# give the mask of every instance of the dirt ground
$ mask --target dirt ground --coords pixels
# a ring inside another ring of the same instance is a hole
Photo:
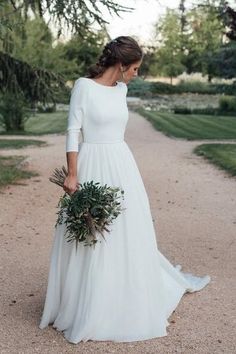
[[[180,263],[185,271],[199,275],[209,274],[212,280],[204,289],[198,292],[185,294],[169,319],[168,336],[144,341],[125,343],[101,342],[90,341],[73,344],[66,341],[62,334],[50,327],[43,330],[38,328],[43,307],[48,275],[49,259],[56,216],[58,198],[62,194],[62,190],[47,180],[54,168],[66,164],[65,143],[65,136],[57,134],[37,137],[48,142],[48,147],[29,147],[18,150],[3,150],[1,154],[27,155],[28,168],[39,172],[41,176],[22,181],[22,185],[13,185],[2,189],[0,194],[1,216],[0,240],[1,244],[0,255],[0,311],[1,315],[0,328],[0,353],[84,353],[169,354],[176,353],[191,354],[236,353],[236,313],[235,309],[236,287],[235,275],[236,271],[236,180],[191,152],[193,147],[201,143],[169,138],[154,129],[147,120],[131,112],[126,132],[125,139],[133,153],[143,178],[150,200],[152,214],[154,219],[159,250],[175,265]]]

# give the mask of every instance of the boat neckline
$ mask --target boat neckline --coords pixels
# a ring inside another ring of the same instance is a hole
[[[95,85],[101,86],[106,88],[113,89],[119,86],[119,81],[116,81],[116,85],[110,86],[101,84],[97,82],[91,78],[83,77],[80,78],[86,79],[94,83],[95,83]]]

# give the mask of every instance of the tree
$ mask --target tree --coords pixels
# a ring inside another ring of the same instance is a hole
[[[235,62],[236,54],[236,12],[233,8],[229,7],[227,1],[222,1],[219,7],[220,11],[219,11],[223,24],[225,28],[224,33],[228,39],[219,49],[216,54],[214,58],[214,65],[216,72],[217,76],[226,78],[230,79],[236,77],[236,60]]]
[[[11,93],[16,97],[20,97],[32,102],[40,100],[44,102],[54,101],[53,88],[64,85],[63,76],[57,72],[52,72],[50,66],[47,69],[41,68],[40,63],[29,64],[25,60],[26,55],[28,61],[32,63],[33,57],[29,58],[29,52],[28,50],[20,55],[15,53],[17,46],[14,46],[13,29],[16,28],[19,30],[18,37],[18,41],[23,41],[27,38],[26,34],[27,30],[26,22],[29,18],[29,9],[37,17],[43,19],[46,12],[50,15],[50,20],[54,20],[59,27],[57,37],[59,38],[64,26],[72,32],[77,34],[82,41],[85,31],[88,30],[93,23],[98,23],[101,27],[108,23],[101,15],[101,6],[106,8],[109,12],[117,15],[121,12],[134,10],[133,8],[120,5],[112,0],[107,1],[103,0],[99,2],[92,0],[82,0],[78,1],[70,0],[1,0],[0,5],[0,92],[7,93]],[[40,45],[44,55],[47,51],[48,45],[50,45],[51,37],[49,32],[42,21],[42,26],[44,35],[43,40]],[[40,53],[35,61],[44,59]],[[46,65],[46,60],[42,61],[44,68]],[[21,58],[14,57],[16,55],[21,56]],[[62,50],[61,45],[58,49]],[[20,123],[18,126],[23,127]],[[36,52],[39,49],[35,48]]]
[[[186,43],[188,39],[187,26],[187,19],[186,15],[187,15],[185,4],[186,1],[184,0],[180,0],[179,8],[179,12],[180,30],[180,49],[183,56],[184,56],[186,49]]]
[[[177,11],[169,9],[167,9],[166,15],[162,18],[160,22],[156,27],[156,33],[157,39],[159,43],[159,48],[157,49],[156,58],[157,63],[156,68],[163,74],[169,76],[172,84],[172,79],[177,76],[184,71],[184,66],[182,63],[181,28],[181,25]]]
[[[2,1],[0,5],[1,11],[0,19],[4,19],[0,26],[0,91],[3,92],[8,91],[15,95],[18,93],[33,101],[40,100],[44,101],[48,99],[50,102],[53,98],[53,92],[52,87],[56,85],[63,86],[63,78],[59,75],[44,69],[40,66],[36,67],[32,64],[28,63],[14,52],[17,51],[17,45],[23,44],[26,39],[26,34],[25,30],[26,20],[23,19],[20,11],[16,11],[13,5],[6,2],[7,1]]]
[[[225,44],[217,51],[215,55],[212,59],[212,63],[214,66],[215,72],[215,76],[220,77],[226,78],[227,79],[231,79],[236,77],[236,43],[232,42],[230,42]]]
[[[87,67],[93,64],[95,57],[96,59],[100,53],[101,55],[101,49],[103,45],[108,39],[108,33],[104,30],[97,31],[96,33],[90,30],[86,30],[84,32],[83,41],[78,35],[74,35],[64,46],[64,59],[67,60],[67,64],[66,70],[68,70],[67,75],[73,80],[79,76],[87,73]],[[72,71],[68,65],[74,62],[76,69]]]
[[[158,71],[156,67],[156,47],[149,45],[151,46],[147,46],[143,47],[143,51],[145,54],[142,61],[142,64],[139,70],[139,76],[143,77],[144,78],[149,74],[154,76],[157,75]]]
[[[82,0],[78,1],[70,0],[23,0],[19,1],[15,0],[1,0],[0,7],[0,59],[1,63],[0,76],[0,90],[11,90],[12,85],[8,84],[15,80],[14,86],[23,92],[27,89],[22,81],[16,79],[20,76],[14,71],[17,67],[23,72],[29,76],[35,70],[35,74],[40,82],[44,81],[44,85],[49,91],[51,82],[56,78],[63,81],[63,78],[58,74],[51,75],[50,71],[35,69],[30,65],[19,59],[13,64],[15,58],[12,54],[12,36],[11,36],[13,28],[17,28],[24,39],[24,23],[29,17],[29,10],[42,19],[46,12],[50,15],[50,20],[54,20],[59,27],[57,37],[59,37],[64,26],[72,32],[77,34],[82,41],[84,33],[93,23],[98,23],[101,27],[108,23],[102,16],[101,7],[105,8],[111,13],[118,15],[122,12],[132,11],[133,7],[128,7],[118,4],[112,0],[107,1],[102,0],[98,3],[93,0]],[[44,99],[45,95],[41,95],[39,90],[38,97]],[[32,99],[36,96],[34,92]],[[35,85],[40,87],[43,85]]]
[[[228,5],[228,2],[225,2],[225,0],[221,6],[221,12],[220,12],[222,20],[223,20],[224,24],[227,28],[226,32],[225,32],[228,38],[233,41],[236,41],[236,12],[233,8]]]
[[[212,59],[216,52],[221,46],[223,42],[223,26],[219,18],[218,9],[212,5],[210,1],[206,0],[205,2],[190,10],[187,15],[187,19],[190,33],[188,40],[188,55],[186,56],[185,63],[187,68],[187,72],[201,72],[204,74],[208,75],[208,79],[210,82],[214,74],[214,67],[212,64]]]

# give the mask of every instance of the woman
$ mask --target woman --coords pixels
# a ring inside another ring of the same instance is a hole
[[[158,250],[148,197],[140,174],[132,153],[124,139],[125,130],[128,119],[128,112],[126,100],[127,84],[137,74],[144,55],[137,42],[130,36],[121,36],[107,43],[96,65],[90,68],[89,75],[76,80],[71,95],[66,143],[67,160],[69,173],[64,183],[64,190],[72,194],[77,188],[77,184],[92,180],[104,184],[121,187],[124,191],[124,210],[112,224],[112,229],[105,241],[96,243],[95,248],[79,246],[76,252],[74,243],[68,243],[65,239],[65,224],[56,227],[52,251],[45,304],[40,326],[41,330],[51,324],[56,329],[63,332],[66,339],[72,343],[91,340],[109,340],[117,342],[127,342],[143,340],[167,335],[168,318],[174,310],[185,292],[193,292],[202,289],[210,280],[210,276],[199,277],[180,271],[180,266],[174,267]],[[84,137],[79,149],[78,138],[80,130]]]

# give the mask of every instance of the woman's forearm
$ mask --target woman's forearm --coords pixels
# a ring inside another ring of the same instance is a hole
[[[66,153],[67,159],[68,175],[71,176],[77,176],[77,158],[78,152],[76,151],[71,151]]]

